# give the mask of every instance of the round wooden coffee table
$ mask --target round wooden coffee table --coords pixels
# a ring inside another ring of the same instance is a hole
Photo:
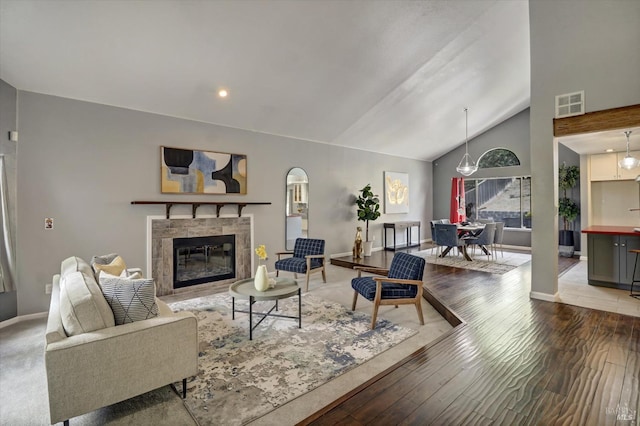
[[[253,278],[245,279],[231,284],[229,288],[229,292],[232,297],[232,319],[235,319],[236,312],[249,314],[249,336],[252,341],[253,330],[268,316],[294,319],[298,319],[299,327],[301,329],[301,289],[295,280],[288,278],[283,278],[277,277],[275,287],[262,291],[258,291],[255,287]],[[288,316],[271,312],[278,311],[278,300],[298,295],[298,316]],[[267,301],[269,300],[275,301],[274,306],[266,312],[253,312],[253,304],[257,301]],[[235,298],[249,299],[249,311],[235,309]],[[263,317],[254,325],[253,324],[253,315],[258,315]]]

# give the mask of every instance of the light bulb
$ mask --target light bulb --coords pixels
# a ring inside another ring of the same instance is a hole
[[[469,176],[474,173],[478,170],[478,168],[474,161],[469,157],[471,156],[466,152],[456,169],[458,173],[459,173],[465,176]]]
[[[623,168],[627,170],[630,170],[639,166],[640,164],[640,160],[639,160],[634,157],[630,155],[628,155],[618,162],[619,167]]]

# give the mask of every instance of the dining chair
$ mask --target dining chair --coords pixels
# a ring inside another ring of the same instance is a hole
[[[503,249],[502,245],[503,239],[505,222],[496,222],[496,227],[493,245],[493,250],[491,250],[495,253],[497,252],[498,244],[501,252],[501,256],[504,257]]]
[[[481,247],[484,247],[483,251],[487,254],[489,261],[493,253],[490,249],[492,248],[495,236],[496,224],[494,223],[489,223],[484,226],[484,229],[476,236],[469,236],[464,238],[465,242],[467,246],[472,245],[477,245]]]
[[[442,222],[439,220],[431,220],[430,222],[432,241],[433,244],[430,250],[431,255],[433,255],[433,250],[436,249],[436,254],[437,256],[438,252],[439,247],[437,243],[436,235],[435,230],[435,224],[438,224]]]
[[[441,247],[453,248],[455,247],[459,252],[458,248],[465,244],[465,241],[458,236],[458,232],[456,224],[444,224],[434,224],[436,238],[438,246],[440,253],[442,253]]]
[[[403,252],[399,252],[394,255],[389,269],[356,266],[354,269],[358,270],[358,276],[352,279],[351,285],[354,290],[354,295],[351,310],[355,310],[359,294],[374,303],[371,326],[371,330],[375,328],[379,305],[393,305],[397,307],[402,304],[413,304],[416,308],[420,324],[424,325],[421,302],[423,290],[423,276],[426,262],[424,258],[419,257]],[[374,273],[380,276],[362,276],[362,272]]]

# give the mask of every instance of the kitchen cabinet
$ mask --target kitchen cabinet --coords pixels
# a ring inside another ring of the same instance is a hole
[[[589,284],[600,285],[625,289],[629,289],[632,280],[636,257],[635,253],[629,253],[629,250],[636,249],[640,249],[640,236],[588,233],[588,278]],[[640,276],[640,270],[636,273]]]
[[[618,167],[618,162],[626,156],[626,150],[625,152],[598,154],[594,154],[589,156],[590,164],[590,181],[597,181],[622,180],[634,180],[640,173],[640,168],[636,168],[629,170]],[[631,151],[630,154],[636,158],[640,158],[640,151]]]

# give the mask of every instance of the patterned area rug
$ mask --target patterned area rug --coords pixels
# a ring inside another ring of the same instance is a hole
[[[499,252],[495,260],[487,261],[486,255],[480,255],[478,252],[472,261],[465,260],[462,255],[458,256],[451,253],[444,258],[438,258],[429,251],[413,252],[412,254],[425,258],[427,263],[447,266],[486,272],[494,274],[504,274],[530,261],[532,256],[527,253],[504,252],[504,258]]]
[[[198,376],[189,380],[185,404],[201,425],[225,425],[244,424],[313,389],[412,336],[416,331],[395,325],[379,317],[375,331],[370,329],[370,316],[359,312],[353,312],[338,304],[307,294],[302,297],[302,329],[298,328],[297,320],[278,318],[267,318],[254,330],[252,342],[248,337],[248,314],[237,313],[235,321],[231,319],[231,297],[227,294],[218,294],[169,304],[174,311],[189,310],[197,316],[200,346]],[[279,301],[280,314],[297,316],[298,297]],[[271,302],[254,303],[254,310],[265,311],[272,306]],[[248,302],[236,300],[236,309],[248,310]]]

